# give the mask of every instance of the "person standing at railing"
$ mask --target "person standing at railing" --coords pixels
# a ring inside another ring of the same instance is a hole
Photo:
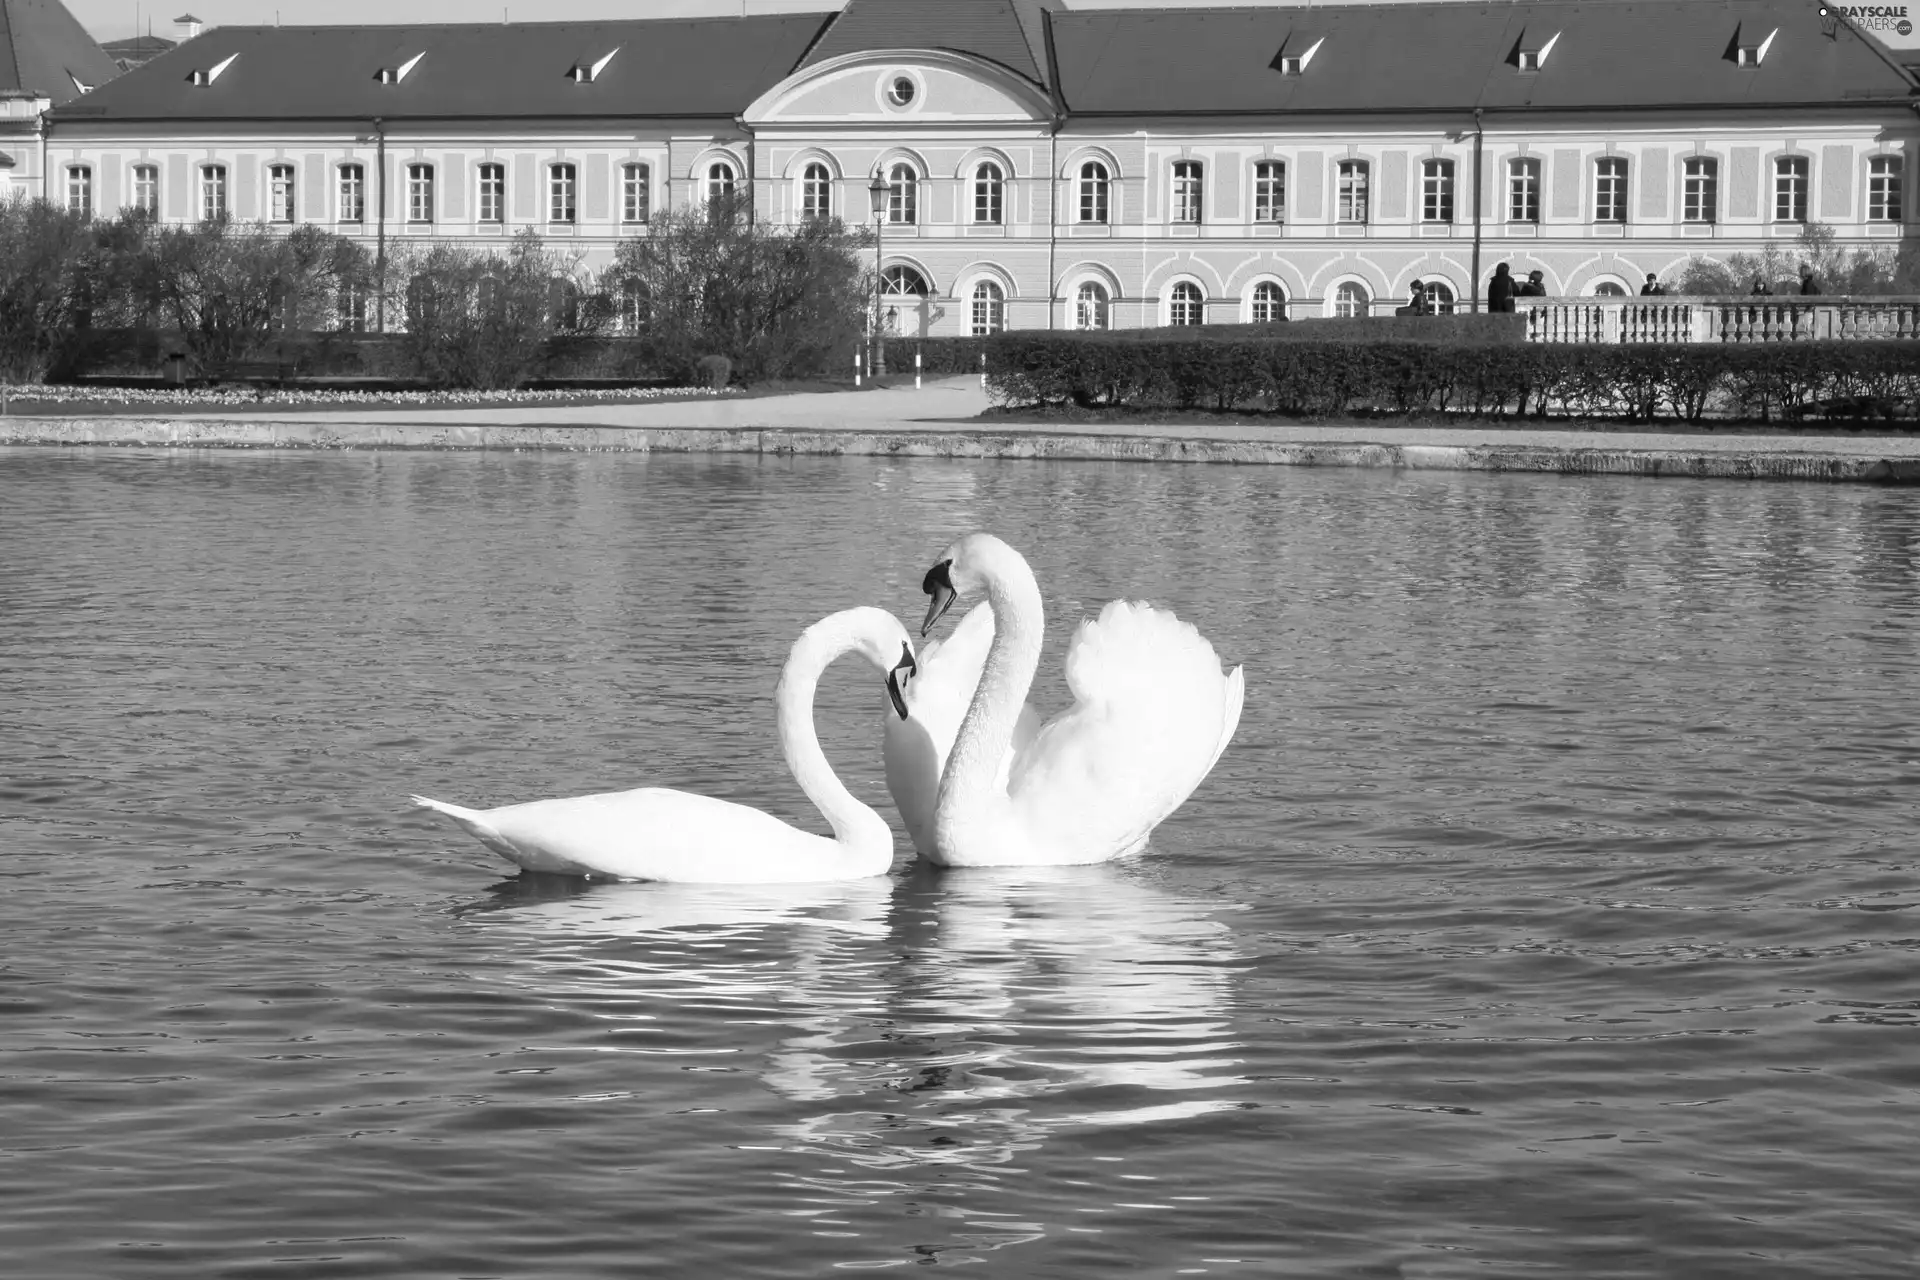
[[[1514,312],[1515,283],[1511,275],[1509,263],[1503,263],[1497,265],[1488,287],[1487,296],[1488,312]]]
[[[1799,294],[1804,295],[1820,295],[1822,291],[1812,265],[1803,263],[1800,268],[1800,285]]]
[[[1755,274],[1750,291],[1750,296],[1770,296],[1774,293],[1771,286],[1761,274]]]
[[[1526,281],[1517,287],[1515,291],[1517,296],[1525,296],[1542,297],[1546,296],[1543,272],[1537,269],[1530,272]]]
[[[1667,291],[1664,287],[1659,284],[1657,273],[1649,272],[1645,278],[1645,282],[1640,290],[1640,296],[1665,296]]]

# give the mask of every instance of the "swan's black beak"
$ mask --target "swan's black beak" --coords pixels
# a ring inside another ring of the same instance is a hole
[[[904,686],[906,681],[917,673],[917,664],[909,642],[904,642],[901,660],[890,670],[886,682],[889,696],[897,713],[902,720],[909,719],[909,712],[904,697]]]
[[[924,638],[936,623],[953,604],[958,596],[950,580],[951,560],[943,560],[927,572],[923,581],[922,590],[931,597],[929,608],[922,625],[921,634]]]

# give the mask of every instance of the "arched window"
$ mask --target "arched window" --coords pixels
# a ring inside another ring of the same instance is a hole
[[[881,290],[884,297],[904,298],[909,297],[917,299],[927,297],[932,291],[923,276],[913,268],[905,266],[892,266],[883,270],[881,278]]]
[[[1269,280],[1258,283],[1253,290],[1251,301],[1250,316],[1253,323],[1271,323],[1285,320],[1287,316],[1285,295],[1280,285],[1276,282]]]
[[[435,180],[434,167],[430,164],[421,163],[407,165],[407,202],[408,219],[410,223],[423,224],[433,222],[435,206]]]
[[[621,331],[630,334],[636,334],[645,330],[650,316],[651,301],[647,284],[641,280],[630,278],[622,282],[619,293],[619,320]]]
[[[1540,202],[1541,170],[1539,160],[1528,157],[1512,159],[1508,164],[1509,184],[1508,222],[1538,224],[1540,220]]]
[[[580,311],[580,289],[573,280],[557,276],[550,279],[548,291],[549,314],[556,328],[573,329],[579,327]]]
[[[132,181],[133,209],[157,219],[160,211],[159,198],[159,170],[156,165],[140,164],[132,168]]]
[[[226,218],[228,214],[227,187],[227,170],[224,165],[208,164],[200,167],[201,187],[201,220],[211,222]]]
[[[1105,165],[1097,161],[1089,161],[1082,164],[1079,172],[1078,205],[1078,219],[1081,223],[1106,224],[1109,220],[1109,197],[1110,175]]]
[[[366,329],[367,296],[364,289],[354,282],[346,281],[339,285],[336,295],[336,330],[345,333],[363,333]]]
[[[1627,289],[1620,283],[1610,280],[1602,280],[1595,283],[1591,289],[1591,296],[1603,298],[1626,297],[1628,293]]]
[[[830,172],[825,164],[816,161],[806,165],[803,171],[801,183],[801,217],[809,221],[823,220],[832,216],[832,181]]]
[[[1087,281],[1080,284],[1076,292],[1075,307],[1075,328],[1082,330],[1106,330],[1110,324],[1110,297],[1107,289],[1101,282]]]
[[[1364,285],[1354,281],[1346,281],[1336,288],[1333,301],[1333,312],[1335,316],[1347,318],[1362,317],[1370,314],[1370,296]]]
[[[1254,165],[1254,222],[1279,223],[1285,221],[1285,165],[1277,161],[1261,161]]]
[[[268,221],[281,224],[290,224],[296,221],[297,211],[295,168],[290,164],[275,164],[268,167]]]
[[[1203,167],[1199,161],[1178,161],[1172,165],[1172,195],[1171,220],[1176,223],[1199,223],[1202,219]]]
[[[973,221],[978,224],[998,225],[1003,223],[1004,178],[1001,170],[997,164],[989,162],[980,165],[976,171],[974,183],[974,200]]]
[[[917,223],[917,206],[918,174],[912,165],[904,162],[897,162],[888,171],[888,188],[887,221],[892,224],[909,225]]]
[[[1199,287],[1192,282],[1183,281],[1175,284],[1168,295],[1168,324],[1172,326],[1197,326],[1203,323],[1204,300]]]
[[[1596,161],[1595,182],[1595,221],[1601,223],[1624,223],[1627,219],[1628,180],[1628,161],[1620,157],[1603,157]]]
[[[707,196],[710,203],[729,202],[736,192],[737,173],[731,162],[717,159],[708,166],[707,179]]]
[[[1456,295],[1447,283],[1437,280],[1423,281],[1423,290],[1432,314],[1453,314],[1456,304]]]
[[[69,212],[83,218],[91,218],[93,213],[93,186],[92,169],[85,165],[70,165],[67,169],[67,205]]]
[[[983,336],[1002,331],[1005,327],[1005,292],[998,283],[990,280],[981,280],[974,285],[971,297],[971,324],[970,331],[973,336]]]
[[[496,162],[488,162],[477,165],[477,222],[497,225],[505,223],[505,209],[506,169],[504,164]]]

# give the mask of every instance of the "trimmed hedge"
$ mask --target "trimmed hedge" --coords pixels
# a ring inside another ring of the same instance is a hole
[[[1354,412],[1516,414],[1528,412],[1648,421],[1663,418],[1697,422],[1709,416],[1769,420],[1821,409],[1840,415],[1912,419],[1920,402],[1920,342],[1872,341],[1745,345],[1617,345],[1306,341],[1262,336],[1220,336],[1205,342],[1163,328],[1123,342],[1101,334],[1026,332],[996,335],[989,342],[989,390],[1008,406],[1156,409],[1256,410],[1303,416],[1332,416]]]

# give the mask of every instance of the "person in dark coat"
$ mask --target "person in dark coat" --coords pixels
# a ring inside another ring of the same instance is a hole
[[[1640,296],[1664,296],[1667,292],[1659,283],[1656,273],[1648,272],[1645,278],[1645,282],[1640,291]]]
[[[1763,275],[1755,274],[1750,291],[1750,296],[1770,296],[1773,292],[1771,285],[1767,282]]]
[[[1488,287],[1487,300],[1489,312],[1514,312],[1515,283],[1511,275],[1509,264],[1501,263],[1496,268]]]
[[[1516,289],[1516,296],[1533,296],[1542,297],[1547,295],[1542,271],[1537,269],[1530,272],[1526,281]]]
[[[1800,285],[1799,294],[1804,295],[1820,295],[1822,291],[1812,266],[1808,264],[1802,264],[1800,271]]]

